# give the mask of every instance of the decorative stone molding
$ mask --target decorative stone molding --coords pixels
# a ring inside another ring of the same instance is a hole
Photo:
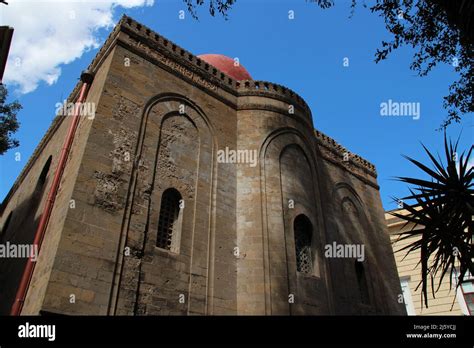
[[[126,42],[128,44],[140,50],[150,57],[154,59],[164,65],[168,67],[175,72],[189,79],[195,83],[204,87],[212,91],[217,91],[217,86],[211,82],[201,76],[195,71],[188,69],[184,66],[180,64],[174,59],[168,57],[157,50],[150,47],[150,46],[131,36],[128,36]]]
[[[341,164],[350,171],[360,174],[367,174],[375,178],[377,177],[375,166],[371,163],[356,154],[350,152],[345,148],[330,137],[317,130],[314,130],[315,136],[320,147],[322,155]]]
[[[150,57],[170,68],[175,72],[206,88],[212,92],[216,92],[219,87],[236,96],[258,96],[274,98],[301,109],[308,118],[311,119],[311,112],[307,104],[300,96],[290,89],[281,85],[264,81],[247,80],[243,81],[237,81],[223,72],[207,63],[191,53],[130,18],[124,15],[117,25],[128,37],[121,37],[120,40],[125,40],[125,43],[145,53]],[[95,69],[92,65],[89,69]]]
[[[311,112],[308,106],[302,97],[290,89],[284,86],[278,84],[265,81],[246,80],[237,82],[236,86],[239,96],[259,96],[277,99],[283,101],[289,105],[294,105],[296,110],[298,107],[308,119],[311,120]]]
[[[312,120],[307,114],[299,113],[289,114],[288,109],[271,105],[258,103],[247,103],[243,104],[239,104],[237,107],[237,111],[252,110],[259,110],[268,111],[280,114],[292,118],[297,119],[306,124],[310,129],[313,127]]]

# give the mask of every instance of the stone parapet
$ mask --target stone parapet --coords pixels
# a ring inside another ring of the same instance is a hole
[[[359,173],[363,173],[367,174],[375,179],[377,176],[376,170],[374,165],[368,161],[364,159],[358,155],[350,152],[344,147],[333,139],[320,131],[314,129],[314,133],[318,143],[324,150],[322,151],[322,155],[327,158],[337,162],[342,165],[347,169],[352,172]]]

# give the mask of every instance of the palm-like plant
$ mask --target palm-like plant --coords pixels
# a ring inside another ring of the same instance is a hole
[[[474,207],[473,168],[469,166],[473,146],[458,158],[457,151],[459,139],[454,144],[444,135],[444,140],[446,167],[438,155],[438,161],[426,147],[422,145],[434,166],[434,170],[409,157],[403,156],[430,176],[432,180],[427,180],[405,177],[397,177],[398,180],[416,186],[416,188],[410,188],[410,195],[397,200],[410,214],[404,215],[395,212],[391,214],[406,221],[405,226],[411,223],[413,226],[411,230],[399,233],[398,241],[415,237],[415,241],[397,251],[407,250],[407,254],[420,249],[421,280],[417,288],[421,285],[422,289],[421,296],[428,308],[427,286],[430,275],[433,298],[440,287],[445,275],[449,271],[449,281],[451,286],[453,273],[458,265],[459,269],[457,287],[462,283],[467,272],[474,275],[473,256],[473,225]],[[438,285],[435,291],[434,277],[440,272],[440,277]],[[406,200],[413,201],[412,205],[404,203]],[[421,229],[414,229],[419,225]]]

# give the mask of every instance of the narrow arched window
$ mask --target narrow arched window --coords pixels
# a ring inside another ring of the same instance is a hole
[[[1,231],[0,232],[0,244],[4,244],[7,234],[8,229],[12,216],[13,212],[10,212],[3,226]]]
[[[169,188],[163,192],[161,203],[156,244],[157,247],[175,252],[179,252],[179,241],[181,232],[182,218],[182,210],[181,208],[182,198],[179,192],[173,188]]]
[[[360,297],[361,302],[365,304],[369,304],[369,294],[367,280],[364,267],[362,263],[356,260],[355,263],[355,268],[358,285]]]
[[[294,223],[294,233],[295,243],[296,261],[297,271],[301,273],[307,274],[311,274],[313,266],[312,263],[311,247],[312,233],[312,226],[310,220],[304,215],[300,215],[295,218]]]
[[[51,164],[52,160],[52,156],[49,156],[43,167],[39,177],[38,178],[35,189],[35,193],[38,194],[42,192],[44,188]]]

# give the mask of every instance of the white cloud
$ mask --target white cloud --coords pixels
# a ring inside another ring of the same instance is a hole
[[[115,8],[119,6],[128,8],[153,5],[154,0],[50,0],[46,1],[30,0],[9,1],[9,6],[2,5],[1,24],[14,27],[14,33],[4,77],[4,83],[15,86],[16,90],[24,94],[34,91],[42,80],[50,85],[55,83],[61,74],[61,65],[69,63],[81,57],[84,52],[99,47],[100,43],[97,37],[97,29],[113,27],[113,15]]]

